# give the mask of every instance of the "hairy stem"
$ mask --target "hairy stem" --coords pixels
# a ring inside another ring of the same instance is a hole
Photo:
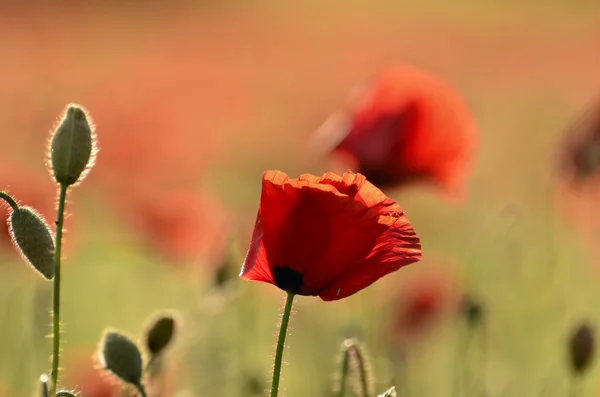
[[[271,390],[270,397],[277,397],[279,385],[282,361],[285,342],[293,301],[295,294],[288,291],[283,312],[277,344],[275,358]]]
[[[349,373],[350,361],[350,348],[352,345],[352,341],[347,339],[344,343],[344,350],[341,371],[339,383],[339,388],[338,397],[344,397],[346,392],[346,388],[347,378]]]
[[[17,211],[18,210],[18,206],[14,199],[8,194],[5,192],[0,192],[0,198],[6,201],[11,207],[14,211]]]
[[[67,190],[68,186],[61,183],[60,188],[56,226],[54,261],[54,268],[53,303],[53,346],[51,377],[52,379],[50,393],[50,397],[54,397],[56,394],[58,379],[60,347],[60,296],[61,274],[60,269],[64,212]]]
[[[355,355],[357,361],[359,373],[362,392],[362,397],[370,397],[369,376],[367,370],[366,362],[361,350],[355,346],[353,346],[352,351]]]

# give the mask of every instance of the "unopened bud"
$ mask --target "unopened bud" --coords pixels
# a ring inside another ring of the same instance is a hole
[[[391,387],[391,388],[382,394],[377,397],[396,397],[397,395],[395,388],[396,387]]]
[[[77,395],[75,392],[66,390],[61,390],[56,392],[56,397],[76,397]]]
[[[589,325],[584,323],[575,329],[570,338],[569,345],[571,366],[575,374],[583,374],[588,368],[593,360],[595,351],[595,340],[593,328]]]
[[[50,281],[54,276],[54,241],[49,227],[43,216],[32,208],[27,206],[17,206],[13,199],[7,200],[8,195],[2,192],[0,196],[11,204],[12,212],[8,220],[9,224],[11,238],[13,243],[24,259],[27,262],[45,278]]]
[[[145,344],[148,351],[152,356],[158,355],[164,351],[164,349],[170,345],[174,337],[178,323],[176,313],[170,312],[159,312],[151,317],[149,320],[144,333],[145,337]]]
[[[61,119],[58,123],[52,135],[50,143],[50,163],[53,174],[57,182],[66,186],[72,185],[84,178],[86,173],[90,169],[94,162],[96,149],[95,138],[92,125],[86,112],[81,106],[74,104],[67,105],[67,107]]]
[[[341,363],[340,374],[336,377],[337,381],[334,389],[338,391],[345,390],[349,375],[350,370],[353,370],[357,376],[356,382],[352,382],[353,387],[361,390],[356,390],[356,394],[361,395],[372,395],[373,383],[373,377],[367,351],[364,346],[354,339],[345,339],[342,344],[342,351],[343,355]]]
[[[464,295],[460,303],[460,309],[463,315],[467,321],[468,325],[472,327],[480,324],[483,318],[483,308],[477,299],[470,295]]]
[[[123,381],[131,384],[139,388],[141,387],[141,381],[143,370],[143,366],[142,357],[140,351],[135,343],[123,334],[112,331],[107,331],[103,336],[98,354],[98,358],[101,366]]]

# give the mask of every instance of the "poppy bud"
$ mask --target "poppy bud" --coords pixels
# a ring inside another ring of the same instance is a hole
[[[569,343],[571,365],[575,374],[583,374],[587,369],[593,360],[595,349],[594,329],[589,325],[584,323],[577,327],[572,335],[571,335]]]
[[[50,141],[50,165],[54,176],[57,182],[67,186],[72,185],[84,178],[86,172],[93,164],[96,150],[95,137],[89,118],[84,109],[78,105],[69,104],[61,119],[55,128]]]
[[[4,192],[0,192],[0,197],[10,204],[12,211],[8,221],[9,223],[10,233],[13,243],[24,259],[27,262],[45,278],[50,281],[54,276],[54,241],[49,226],[42,216],[33,208],[26,206],[19,207],[14,200],[14,199]]]
[[[341,372],[338,377],[338,381],[335,388],[338,391],[345,390],[345,383],[347,382],[348,374],[350,369],[354,370],[358,376],[358,382],[353,382],[353,386],[358,389],[362,389],[362,395],[372,395],[373,378],[370,364],[368,360],[368,354],[365,348],[356,339],[345,339],[342,344],[342,348],[343,356],[341,364]],[[356,393],[360,395],[361,391],[357,389]]]
[[[472,327],[478,325],[482,321],[483,313],[483,307],[473,296],[469,295],[465,295],[462,299],[460,304],[460,308],[462,315],[466,318],[468,325]]]
[[[158,313],[150,318],[146,327],[145,336],[145,347],[152,356],[156,356],[163,352],[166,347],[171,343],[174,337],[177,325],[176,316],[174,313],[166,313]]]
[[[56,392],[56,397],[76,397],[77,395],[77,394],[71,391],[63,390],[61,390]]]
[[[124,335],[113,331],[107,331],[103,336],[98,354],[98,358],[103,368],[111,372],[118,378],[141,389],[141,381],[143,370],[143,365],[141,353],[136,344]]]
[[[397,396],[396,392],[395,387],[391,387],[391,388],[382,394],[377,397],[395,397]]]

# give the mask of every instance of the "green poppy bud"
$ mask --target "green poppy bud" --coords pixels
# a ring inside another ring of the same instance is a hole
[[[56,126],[51,138],[50,145],[50,165],[54,176],[57,182],[63,185],[70,186],[82,180],[94,163],[96,151],[96,143],[93,125],[88,114],[81,106],[74,104],[69,104],[62,117]]]
[[[159,312],[152,316],[149,320],[146,326],[145,337],[145,347],[152,356],[156,356],[163,352],[166,347],[170,345],[174,337],[178,323],[175,313],[167,312]]]
[[[98,358],[101,365],[104,369],[109,371],[124,382],[128,383],[140,388],[143,371],[143,360],[139,348],[134,342],[124,335],[120,333],[112,331],[107,331],[103,336],[98,354]]]
[[[49,227],[42,215],[32,208],[27,206],[21,206],[13,209],[9,219],[10,233],[13,243],[24,259],[27,262],[47,280],[51,280],[54,276],[54,241]]]

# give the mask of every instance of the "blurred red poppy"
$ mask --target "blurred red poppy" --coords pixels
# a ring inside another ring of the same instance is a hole
[[[394,319],[394,334],[398,337],[410,337],[421,333],[434,324],[437,319],[451,308],[458,304],[457,291],[453,280],[444,272],[433,273],[427,272],[409,281],[405,288],[403,288],[396,298],[396,303]]]
[[[268,171],[263,174],[260,205],[250,245],[240,275],[244,279],[271,283],[283,290],[302,295],[318,296],[325,301],[333,301],[347,297],[367,287],[380,278],[404,266],[421,260],[421,248],[419,239],[399,205],[387,197],[360,174],[346,173],[341,177],[329,172],[321,177],[306,174],[291,180],[285,173],[278,171]]]
[[[229,229],[229,221],[225,211],[214,198],[205,193],[202,193],[189,189],[164,192],[148,192],[144,194],[125,196],[123,200],[117,203],[118,209],[124,220],[130,223],[144,242],[155,251],[161,253],[171,260],[179,261],[200,258],[216,265],[219,259],[224,255],[227,244]]]
[[[357,171],[363,173],[371,182],[380,187],[385,187],[425,181],[432,182],[444,189],[448,195],[461,196],[474,152],[476,130],[473,118],[460,96],[442,80],[420,69],[405,64],[386,69],[369,82],[355,90],[346,109],[333,115],[316,133],[316,144],[352,162]]]

